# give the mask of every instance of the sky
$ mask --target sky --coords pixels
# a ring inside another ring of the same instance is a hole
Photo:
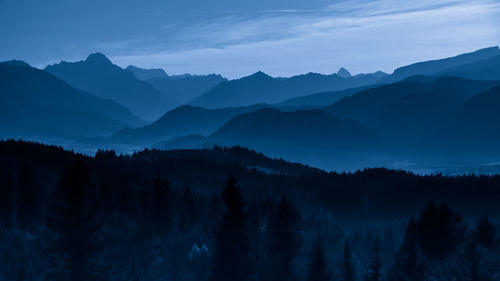
[[[146,68],[162,68],[170,74],[192,73],[197,74],[217,73],[235,79],[261,70],[273,76],[289,76],[308,72],[333,73],[343,66],[353,73],[366,73],[380,70],[390,73],[397,67],[420,61],[447,57],[487,47],[500,45],[500,0],[374,0],[176,0],[0,0],[0,60],[20,59],[40,68],[62,60],[75,61],[84,59],[92,52],[102,52],[118,65],[125,67],[131,64]]]

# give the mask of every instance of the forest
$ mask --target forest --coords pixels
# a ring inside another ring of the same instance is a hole
[[[264,280],[319,280],[395,280],[500,280],[499,238],[497,232],[497,220],[500,209],[500,176],[483,176],[469,175],[449,177],[438,174],[423,176],[401,171],[376,168],[348,173],[328,172],[278,159],[270,159],[259,153],[240,147],[216,147],[212,149],[160,151],[147,149],[130,155],[118,155],[113,151],[100,150],[93,156],[82,155],[56,147],[37,143],[8,140],[0,142],[0,274],[0,280],[205,280],[209,281]]]

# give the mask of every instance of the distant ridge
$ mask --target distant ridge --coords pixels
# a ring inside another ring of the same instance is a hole
[[[130,65],[125,69],[134,73],[135,76],[139,79],[145,81],[155,78],[167,78],[169,77],[167,73],[162,69],[161,68],[149,69],[145,69],[141,68],[131,65]]]
[[[18,136],[30,138],[35,136],[56,137],[71,135],[100,136],[106,136],[118,130],[128,126],[139,126],[144,125],[144,121],[131,113],[127,108],[112,101],[100,98],[74,88],[48,72],[33,68],[21,61],[0,62],[0,137],[11,137]]]
[[[478,50],[470,53],[467,53],[443,59],[420,62],[402,67],[395,70],[393,74],[381,79],[380,83],[392,83],[414,75],[433,75],[451,68],[484,60],[500,55],[500,50],[498,46]]]
[[[131,71],[123,69],[118,66],[113,64],[106,56],[101,53],[95,53],[88,56],[86,60],[75,62],[63,62],[45,67],[45,70],[55,75],[69,84],[76,88],[93,94],[100,97],[113,100],[127,107],[133,112],[146,120],[155,120],[170,109],[175,107],[180,104],[173,98],[159,91],[149,84],[137,78]]]
[[[238,79],[222,82],[199,97],[193,100],[188,104],[210,108],[219,108],[241,106],[247,106],[259,103],[267,103],[271,104],[297,97],[327,91],[338,91],[346,89],[360,87],[376,83],[379,79],[377,75],[369,74],[363,74],[345,78],[340,77],[337,74],[327,75],[315,73],[309,73],[288,78],[274,78],[261,71],[259,71],[251,75]]]

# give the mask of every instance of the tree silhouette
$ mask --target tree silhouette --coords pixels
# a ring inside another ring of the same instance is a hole
[[[378,238],[374,240],[373,251],[373,256],[370,264],[368,273],[365,277],[365,281],[380,281],[383,279],[382,272],[382,259],[380,254],[381,250],[380,244],[380,239]]]
[[[54,274],[60,279],[76,281],[83,280],[90,280],[93,274],[90,268],[90,260],[97,247],[93,236],[98,229],[98,225],[94,219],[96,215],[96,210],[95,187],[91,184],[88,172],[88,168],[82,156],[77,155],[73,163],[65,168],[54,192],[47,219],[47,226],[56,234],[52,243],[51,250],[62,262],[63,270]]]
[[[40,214],[39,201],[40,203],[39,196],[37,186],[35,183],[33,172],[31,168],[25,165],[21,169],[19,176],[18,183],[16,203],[17,211],[17,222],[20,227],[24,228],[33,223],[37,221]]]
[[[322,239],[318,236],[313,242],[313,245],[311,250],[310,257],[311,261],[309,265],[309,269],[307,279],[307,281],[326,281],[331,280],[331,275],[328,271],[328,267]]]
[[[13,209],[13,201],[14,197],[11,182],[10,175],[8,174],[4,177],[0,173],[0,223],[6,226],[10,226],[12,221]]]
[[[411,218],[407,226],[405,237],[402,245],[399,251],[396,256],[396,260],[390,281],[421,281],[425,280],[426,276],[426,267],[420,260],[417,249],[417,245],[415,233],[416,229],[416,225],[415,220]]]
[[[417,241],[424,254],[429,257],[443,257],[453,252],[457,246],[465,240],[465,233],[466,227],[461,216],[457,213],[454,213],[447,205],[443,204],[439,206],[436,206],[431,202],[421,213],[419,220],[417,221],[415,230],[416,232]]]
[[[283,280],[295,280],[295,276],[292,265],[300,247],[300,241],[296,230],[296,226],[300,217],[298,212],[287,197],[283,196],[271,215],[269,222],[267,233],[268,235],[268,258],[269,260],[264,270],[262,278],[266,280],[278,281]]]
[[[476,226],[475,233],[475,235],[478,241],[484,246],[489,249],[494,249],[496,245],[496,230],[495,225],[490,222],[487,216],[483,216],[479,221]]]
[[[478,249],[476,241],[470,241],[465,245],[465,249],[462,255],[460,255],[457,264],[457,269],[455,273],[456,280],[461,281],[483,281],[496,280],[485,270],[485,266],[482,262],[483,259],[481,254]]]
[[[243,197],[234,177],[230,176],[223,189],[222,194],[222,199],[226,207],[226,211],[218,228],[215,232],[215,245],[212,270],[210,281],[230,281],[239,280],[243,281],[248,280],[252,273],[253,267],[249,253],[249,240],[247,236],[248,230],[247,222],[248,218]]]
[[[162,177],[158,174],[155,179],[153,185],[151,192],[149,195],[149,203],[146,208],[149,217],[152,221],[153,233],[160,234],[164,233],[170,228],[172,224],[171,203],[171,194],[170,185],[168,179]]]
[[[352,255],[349,244],[349,240],[347,239],[346,239],[343,252],[342,267],[341,272],[341,276],[340,276],[342,281],[353,281],[356,279],[355,276],[355,270],[354,265],[352,259]]]

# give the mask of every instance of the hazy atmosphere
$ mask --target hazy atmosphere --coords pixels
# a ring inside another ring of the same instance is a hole
[[[422,0],[243,0],[149,0],[0,0],[0,281],[500,281],[500,0]]]
[[[119,65],[125,67],[130,64],[148,68],[162,67],[170,74],[192,73],[197,74],[217,73],[229,78],[238,78],[261,70],[273,76],[288,76],[310,72],[330,74],[343,66],[355,74],[378,71],[392,72],[398,66],[472,51],[487,46],[496,46],[500,40],[500,1],[494,0],[461,1],[457,0],[416,1],[380,0],[376,1],[354,0],[343,1],[333,0],[267,0],[245,1],[222,0],[206,1],[193,0],[179,1],[149,0],[140,2],[129,0],[46,1],[0,0],[1,60],[17,58],[39,67],[62,60],[71,61],[79,60],[96,51],[103,52]]]

